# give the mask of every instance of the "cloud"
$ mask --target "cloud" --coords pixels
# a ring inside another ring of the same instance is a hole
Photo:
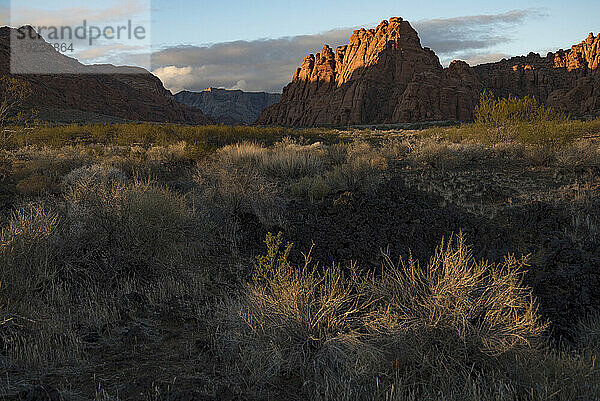
[[[501,60],[505,58],[507,59],[511,57],[510,55],[503,53],[482,53],[478,54],[474,53],[469,55],[468,54],[462,59],[470,65],[474,66],[475,65],[490,63],[496,62]]]
[[[307,54],[319,52],[325,43],[334,48],[347,43],[350,36],[356,27],[350,27],[323,32],[319,34],[249,41],[238,41],[202,46],[180,46],[163,49],[153,54],[153,72],[164,82],[165,86],[175,92],[182,89],[198,91],[208,87],[241,88],[252,91],[261,91],[278,92],[290,81],[293,74]],[[526,9],[491,15],[482,15],[418,21],[413,25],[420,35],[423,45],[432,48],[439,56],[443,64],[448,64],[452,59],[459,58],[474,64],[480,62],[500,59],[506,56],[490,50],[514,39],[506,34],[529,18],[540,18],[546,15],[545,9]]]
[[[120,22],[124,20],[130,19],[141,14],[150,14],[150,4],[148,0],[124,0],[122,1],[112,1],[111,4],[102,8],[78,7],[70,7],[50,10],[39,7],[28,7],[27,3],[19,3],[18,5],[13,1],[12,6],[10,10],[11,24],[13,26],[31,25],[35,27],[48,26],[79,26],[85,20],[95,23],[103,23]]]
[[[524,10],[515,10],[499,14],[468,16],[444,19],[437,19],[418,21],[412,24],[419,33],[423,45],[432,48],[440,57],[445,64],[455,58],[465,59],[477,51],[481,51],[510,42],[514,39],[506,33],[531,18],[542,18],[548,16],[547,9],[526,9]]]
[[[353,29],[337,29],[318,34],[250,41],[239,41],[215,44],[208,46],[181,46],[164,49],[153,54],[152,62],[155,74],[164,80],[165,85],[173,91],[179,88],[182,81],[191,82],[189,77],[165,75],[165,67],[193,67],[193,74],[196,78],[192,85],[184,88],[191,90],[202,90],[208,87],[221,87],[226,88],[241,87],[240,82],[245,85],[245,90],[258,91],[280,92],[283,86],[290,81],[293,73],[306,55],[320,51],[325,43],[335,47],[347,43]]]
[[[186,67],[168,66],[155,69],[153,72],[157,77],[159,77],[165,86],[175,93],[187,88],[194,87],[200,71],[195,71],[197,68],[190,66]]]
[[[137,46],[118,43],[113,44],[104,44],[87,48],[76,53],[75,56],[81,63],[107,63],[127,65],[127,61],[132,61],[132,56],[137,52],[147,50],[145,46]],[[149,54],[145,54],[146,60],[150,58]],[[146,65],[151,64],[147,60]],[[140,55],[144,55],[142,52]],[[137,64],[138,61],[133,64]]]

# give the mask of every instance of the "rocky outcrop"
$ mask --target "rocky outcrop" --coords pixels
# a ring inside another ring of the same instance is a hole
[[[512,94],[518,97],[529,95],[534,96],[542,102],[579,116],[600,114],[600,35],[595,37],[591,32],[586,40],[566,51],[560,50],[555,53],[550,52],[544,57],[534,53],[520,57],[516,57],[498,62],[473,67],[484,86],[494,92],[497,96],[504,97]]]
[[[442,67],[437,56],[431,49],[422,47],[417,33],[408,22],[400,18],[391,18],[374,29],[363,29],[354,31],[347,46],[338,47],[335,52],[326,45],[320,53],[306,57],[290,83],[284,90],[281,102],[265,110],[256,123],[309,126],[316,125],[337,125],[402,122],[468,118],[481,89],[477,76],[462,63],[456,63],[446,70]]]
[[[176,94],[175,99],[181,103],[199,109],[204,113],[219,123],[242,125],[247,124],[252,124],[260,115],[265,108],[278,102],[281,98],[281,94],[276,94],[261,92],[246,92],[239,90],[229,90],[213,88],[209,88],[201,92],[197,92],[183,91]]]
[[[213,122],[199,110],[179,104],[158,78],[145,70],[133,67],[116,67],[108,65],[99,65],[87,66],[54,50],[49,44],[42,42],[48,49],[39,53],[38,67],[42,66],[47,71],[63,71],[69,74],[39,74],[35,68],[29,73],[14,76],[31,83],[33,93],[26,107],[40,110],[42,119],[61,122],[70,121],[143,121],[205,124]],[[11,62],[10,37],[16,30],[3,26],[0,30],[0,77],[11,73]],[[24,60],[16,59],[12,63],[22,63],[20,71],[30,72],[26,66],[34,67],[30,59]]]
[[[434,52],[421,46],[417,32],[402,18],[391,18],[374,29],[354,31],[347,45],[333,50],[326,45],[320,53],[306,57],[294,75],[291,83],[284,89],[281,101],[265,110],[256,123],[298,126],[331,125],[350,125],[450,120],[469,120],[483,90],[487,89],[502,97],[532,95],[542,102],[577,115],[600,114],[600,37],[592,34],[583,42],[567,51],[561,50],[543,57],[532,53],[528,55],[472,68],[463,62],[455,61],[447,68],[443,68]]]

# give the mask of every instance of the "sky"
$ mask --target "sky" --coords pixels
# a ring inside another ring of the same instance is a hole
[[[173,93],[183,89],[202,90],[208,87],[278,92],[285,86],[306,55],[320,51],[324,43],[334,47],[346,44],[353,29],[375,27],[382,20],[397,15],[410,22],[419,34],[423,45],[431,47],[438,55],[444,66],[454,59],[462,59],[474,65],[534,51],[542,54],[579,43],[591,32],[600,32],[600,1],[547,1],[446,1],[430,0],[424,2],[388,0],[374,1],[358,1],[304,0],[300,2],[236,0],[85,0],[12,0],[0,0],[0,15],[3,23],[12,25],[26,23],[36,26],[56,20],[53,24],[78,24],[84,19],[95,21],[100,26],[130,19],[146,27],[148,34],[144,42],[123,42],[100,40],[92,46],[78,47],[72,55],[87,64],[96,63],[131,64],[140,65],[152,71]]]

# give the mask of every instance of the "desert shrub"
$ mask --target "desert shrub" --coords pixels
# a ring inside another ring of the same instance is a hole
[[[65,202],[61,204],[27,204],[17,210],[2,230],[0,248],[1,277],[4,293],[11,300],[20,300],[28,297],[49,295],[58,284],[66,284],[74,288],[85,283],[102,283],[108,285],[116,281],[131,278],[145,280],[157,277],[185,262],[186,240],[184,236],[185,225],[189,217],[187,206],[182,197],[152,183],[138,182],[127,183],[104,181],[90,181],[89,176],[80,172],[74,175],[84,176],[79,180],[65,185]]]
[[[527,96],[523,98],[517,98],[511,95],[507,98],[496,99],[491,92],[487,91],[481,94],[480,102],[473,111],[475,123],[492,128],[500,128],[522,123],[550,122],[559,123],[568,122],[568,117],[563,113],[541,104],[533,97]]]
[[[190,143],[186,143],[186,148],[185,148],[187,157],[188,159],[198,161],[205,158],[216,151],[217,147],[212,145],[205,142],[195,141]]]
[[[499,143],[492,145],[491,150],[496,157],[511,160],[515,160],[524,158],[525,156],[526,149],[524,145],[519,143],[511,143],[505,142],[503,143]]]
[[[573,330],[574,334],[574,340],[577,347],[591,352],[596,355],[600,354],[600,312],[597,311],[580,320]]]
[[[230,145],[228,145],[220,149],[217,153],[218,159],[223,163],[229,165],[239,165],[252,168],[257,169],[260,162],[260,160],[267,151],[266,147],[254,142],[243,142]]]
[[[99,183],[109,184],[118,183],[123,183],[127,181],[127,176],[122,171],[115,168],[106,168],[99,164],[93,164],[93,165],[81,167],[70,172],[70,173],[63,177],[63,186],[72,189],[79,186],[83,191]]]
[[[331,165],[336,166],[344,164],[348,159],[349,145],[345,143],[336,143],[331,145],[327,147],[327,157],[331,164]]]
[[[100,260],[92,260],[87,267],[93,269],[94,274],[105,273],[108,279],[126,277],[150,278],[179,263],[180,252],[179,245],[184,242],[184,225],[188,215],[187,206],[183,198],[165,188],[150,182],[135,181],[127,183],[105,181],[86,185],[85,176],[82,182],[77,182],[66,188],[66,198],[68,202],[66,212],[69,221],[74,222],[69,227],[67,234],[73,240],[86,244],[84,249],[77,247],[70,252],[74,255],[89,252],[98,257],[107,252]],[[81,269],[83,263],[75,259],[72,264],[73,269]]]
[[[226,163],[219,157],[199,167],[194,179],[198,187],[199,203],[211,208],[210,215],[220,223],[216,224],[224,228],[229,226],[242,216],[248,214],[256,216],[262,225],[268,227],[281,226],[284,212],[287,202],[282,193],[282,188],[275,182],[266,178],[254,169],[235,163]]]
[[[427,266],[421,267],[411,259],[406,263],[394,264],[387,258],[380,273],[361,272],[352,266],[342,269],[338,266],[322,267],[311,265],[309,252],[304,267],[293,266],[289,261],[291,244],[283,246],[282,235],[266,237],[267,254],[257,258],[251,283],[240,301],[232,302],[221,317],[227,330],[224,334],[222,348],[226,358],[246,380],[243,385],[255,389],[281,388],[299,399],[410,399],[411,395],[434,396],[446,399],[478,399],[484,394],[490,399],[512,399],[529,395],[533,383],[522,379],[517,372],[528,369],[537,355],[535,346],[544,330],[530,289],[522,285],[521,276],[523,262],[509,256],[501,266],[475,261],[461,236],[438,249]],[[548,370],[533,391],[538,395],[549,389],[544,382],[553,373]],[[244,361],[235,358],[244,354]]]
[[[46,175],[40,174],[34,174],[24,178],[17,183],[16,186],[17,191],[23,195],[30,196],[40,195],[49,192],[55,188],[55,182],[51,178]]]
[[[2,228],[0,236],[0,279],[2,286],[3,302],[15,302],[31,296],[43,285],[54,279],[60,269],[60,260],[54,251],[58,236],[60,220],[60,216],[47,205],[33,203],[15,211],[6,226]]]
[[[316,200],[320,200],[330,194],[331,188],[325,181],[321,175],[319,175],[312,177],[304,177],[298,181],[290,184],[290,189],[293,195],[307,198],[312,201]]]
[[[371,188],[381,181],[381,173],[387,169],[387,160],[378,149],[365,142],[357,142],[348,145],[347,152],[346,161],[340,165],[336,165],[326,173],[324,178],[327,184],[334,190],[348,190],[352,191],[361,190],[367,190]]]
[[[252,169],[266,176],[284,179],[293,179],[316,174],[323,168],[322,152],[315,146],[302,146],[288,139],[278,143],[270,149],[256,143],[245,142],[226,146],[218,151],[218,158],[222,163]]]
[[[288,128],[276,127],[232,126],[191,126],[172,124],[138,123],[125,123],[123,124],[79,124],[59,125],[41,124],[32,129],[10,137],[6,142],[7,147],[17,148],[26,145],[41,145],[55,147],[60,147],[77,143],[97,143],[105,145],[118,145],[125,146],[140,145],[145,147],[154,146],[166,146],[176,144],[182,141],[211,152],[216,148],[245,141],[259,141],[268,146],[287,137],[306,138],[312,141],[325,140],[335,140],[335,135],[330,131],[322,129],[304,129],[300,130]]]
[[[540,320],[531,290],[522,284],[523,268],[526,264],[526,260],[518,260],[512,256],[507,256],[503,265],[496,265],[485,262],[476,262],[461,233],[453,244],[452,240],[440,246],[425,268],[421,268],[412,258],[395,266],[387,257],[381,280],[376,285],[375,291],[381,295],[386,314],[392,313],[400,331],[426,327],[453,330],[462,341],[477,343],[478,348],[487,353],[500,354],[520,345],[527,345],[542,334],[546,327]]]
[[[0,78],[0,126],[4,126],[9,119],[14,119],[21,120],[21,116],[14,117],[25,101],[31,96],[32,92],[31,84],[27,81],[9,75],[5,75]],[[0,144],[4,145],[6,138],[6,130],[2,129],[0,136]]]
[[[161,162],[181,162],[187,160],[187,144],[182,141],[175,144],[171,144],[166,146],[153,146],[148,149],[147,154],[148,159]]]
[[[600,167],[600,147],[596,142],[583,140],[563,148],[556,151],[556,161],[558,166],[570,169],[581,169],[596,168]]]
[[[413,145],[409,141],[392,138],[393,139],[386,139],[383,143],[381,149],[382,155],[388,158],[395,159],[401,159],[407,156],[413,149]]]
[[[288,260],[291,244],[283,246],[281,233],[277,236],[269,234],[266,239],[267,254],[257,258],[253,277],[241,306],[233,305],[233,324],[238,332],[229,334],[228,340],[245,356],[243,371],[250,373],[252,382],[262,385],[280,385],[286,382],[299,386],[306,396],[321,392],[322,377],[334,377],[358,380],[362,369],[368,369],[366,364],[356,364],[356,358],[368,360],[372,355],[368,352],[369,346],[361,341],[361,333],[365,333],[361,317],[368,311],[369,300],[360,293],[360,280],[353,269],[345,270],[336,265],[321,269],[311,265],[308,257],[304,267],[292,266]],[[341,381],[334,384],[343,385]]]
[[[425,137],[440,136],[454,142],[460,142],[466,140],[489,144],[496,144],[506,142],[517,142],[528,145],[542,145],[555,148],[560,148],[573,143],[578,138],[597,135],[600,131],[599,119],[584,121],[571,120],[566,114],[539,103],[535,98],[527,97],[520,99],[513,96],[502,99],[497,99],[489,92],[484,92],[479,104],[474,111],[475,123],[468,123],[458,126],[438,128],[431,128],[421,131],[420,135]]]
[[[554,165],[556,162],[555,154],[554,150],[550,147],[542,145],[530,145],[525,148],[525,152],[524,156],[529,163],[535,166],[545,166]]]
[[[323,167],[323,153],[318,144],[310,146],[304,146],[300,145],[288,138],[284,138],[282,142],[276,143],[271,152],[261,157],[260,167],[264,172],[272,176],[285,179],[292,178],[297,178],[316,174],[322,171]]]
[[[448,143],[440,142],[433,140],[425,140],[418,143],[409,155],[409,160],[414,163],[419,164],[425,164],[434,167],[440,167],[445,168],[452,167],[458,163],[457,155],[451,150]]]
[[[531,144],[560,145],[571,142],[576,137],[577,133],[569,123],[569,119],[566,114],[540,104],[534,97],[517,98],[511,95],[507,98],[497,99],[489,92],[484,92],[479,103],[474,110],[475,125],[484,131],[483,135],[491,142],[497,142],[517,140],[521,142]]]

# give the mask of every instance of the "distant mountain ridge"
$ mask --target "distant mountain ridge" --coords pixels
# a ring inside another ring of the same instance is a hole
[[[281,98],[281,94],[277,94],[262,92],[246,92],[239,90],[230,90],[214,88],[209,88],[201,92],[182,91],[174,95],[175,99],[181,103],[191,107],[198,108],[205,114],[218,122],[230,124],[251,124],[255,122],[265,108],[278,102]]]
[[[198,124],[208,124],[214,122],[199,110],[178,103],[157,77],[143,69],[134,67],[117,67],[109,65],[85,65],[56,51],[51,45],[41,40],[44,51],[19,59],[12,60],[13,64],[18,66],[20,71],[33,73],[12,75],[17,78],[29,82],[32,88],[32,94],[25,107],[39,109],[44,119],[60,122],[113,121],[141,121]],[[9,75],[11,71],[11,36],[17,31],[13,28],[0,27],[0,76]],[[35,73],[39,71],[64,71],[68,74],[57,74]]]
[[[436,54],[430,49],[421,45],[418,34],[408,22],[397,16],[383,21],[374,29],[362,29],[354,31],[347,45],[332,49],[326,44],[320,53],[308,55],[292,77],[292,82],[285,87],[280,102],[266,108],[257,121],[258,124],[296,126],[380,124],[451,120],[469,121],[482,90],[489,90],[498,96],[505,97],[512,94],[519,97],[531,95],[546,104],[579,116],[600,115],[600,36],[589,35],[587,39],[569,50],[550,53],[545,57],[531,53],[527,56],[473,67],[462,61],[453,61],[448,68],[443,68]]]

